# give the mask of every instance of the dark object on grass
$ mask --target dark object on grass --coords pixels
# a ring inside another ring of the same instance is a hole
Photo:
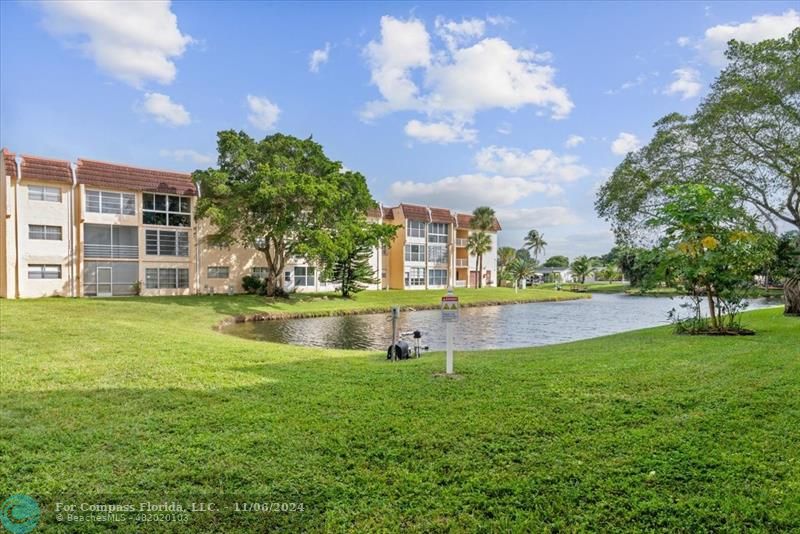
[[[409,346],[407,342],[400,340],[395,343],[395,344],[390,346],[387,351],[387,359],[389,360],[396,359],[401,360],[410,358]]]

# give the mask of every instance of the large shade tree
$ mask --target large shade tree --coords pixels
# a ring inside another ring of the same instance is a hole
[[[208,238],[210,244],[225,245],[237,244],[263,252],[267,266],[265,281],[267,295],[272,296],[280,293],[284,268],[289,258],[295,255],[306,257],[309,261],[321,263],[337,256],[341,248],[340,233],[353,224],[366,224],[366,211],[375,205],[363,176],[357,172],[345,170],[341,163],[328,158],[320,145],[309,138],[303,140],[283,134],[275,134],[258,141],[241,132],[227,130],[218,133],[218,168],[194,171],[193,178],[201,192],[195,216],[210,223],[212,230]]]
[[[620,244],[654,244],[663,229],[646,225],[667,201],[665,195],[669,187],[696,183],[711,186],[729,186],[735,189],[747,208],[759,216],[763,225],[776,231],[781,224],[800,228],[800,27],[785,38],[768,40],[753,44],[731,41],[726,53],[728,62],[701,105],[693,115],[670,114],[655,123],[656,133],[648,145],[627,156],[600,190],[596,205],[599,214],[611,221]],[[800,314],[800,280],[791,277],[786,285],[787,310]]]

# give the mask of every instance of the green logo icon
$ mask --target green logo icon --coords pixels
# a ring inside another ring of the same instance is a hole
[[[14,534],[25,534],[30,532],[35,528],[39,521],[41,513],[40,509],[36,501],[27,495],[17,494],[9,497],[2,503],[2,515],[0,515],[0,521],[5,529]]]

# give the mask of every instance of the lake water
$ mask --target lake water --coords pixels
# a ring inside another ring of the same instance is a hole
[[[559,343],[668,324],[667,315],[672,308],[680,309],[681,298],[629,296],[618,294],[593,294],[591,299],[466,308],[461,310],[459,322],[455,324],[456,349],[461,350],[526,347]],[[262,321],[234,324],[225,329],[226,333],[250,339],[300,345],[332,348],[377,350],[385,351],[391,342],[391,322],[388,313],[317,318]],[[399,331],[421,330],[424,344],[432,350],[443,350],[445,346],[445,334],[439,309],[418,311],[400,312]],[[749,309],[780,305],[780,299],[755,299],[750,302]]]

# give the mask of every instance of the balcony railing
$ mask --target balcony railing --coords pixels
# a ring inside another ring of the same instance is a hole
[[[456,267],[468,267],[469,265],[469,260],[467,259],[462,259],[458,258],[454,261],[456,261]]]
[[[95,244],[90,244],[86,243],[84,246],[84,256],[87,258],[108,258],[131,259],[137,259],[139,255],[138,245],[117,245]]]
[[[467,245],[467,241],[469,241],[465,238],[456,238],[456,246],[459,247],[466,247]]]

